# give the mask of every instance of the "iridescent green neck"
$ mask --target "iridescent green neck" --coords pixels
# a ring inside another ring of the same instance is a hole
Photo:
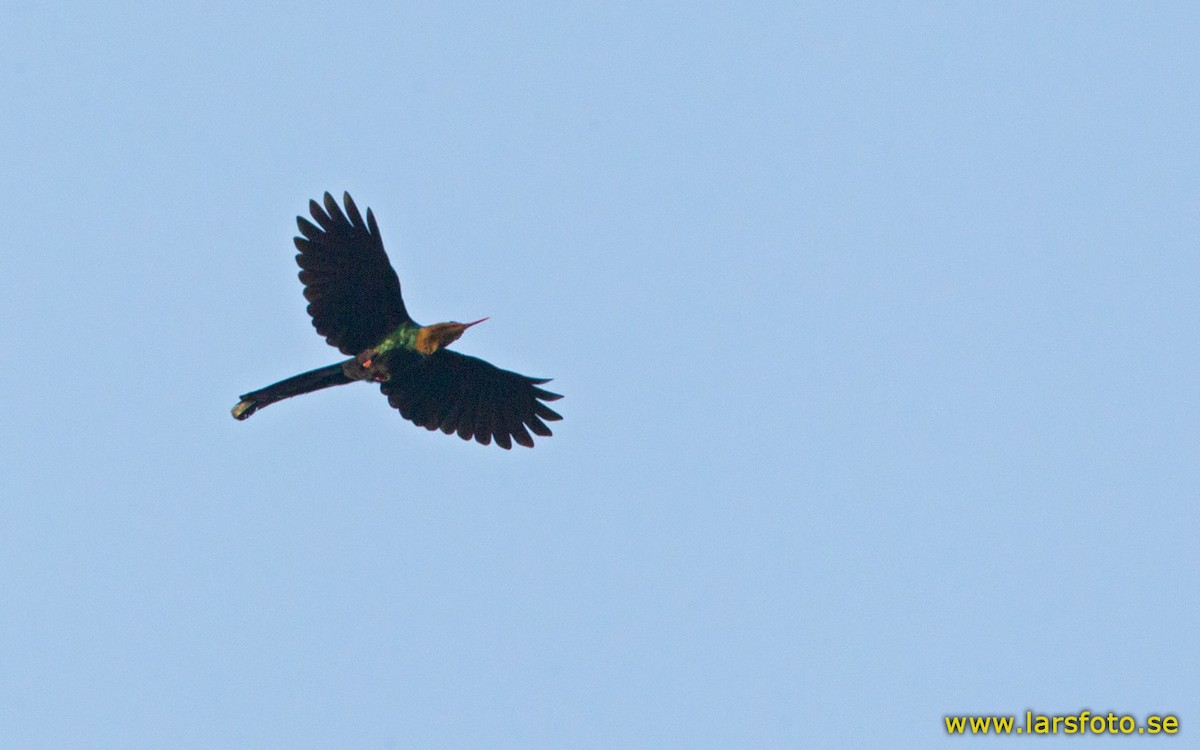
[[[420,326],[413,322],[408,322],[403,324],[390,333],[378,344],[373,348],[377,354],[386,352],[392,349],[399,348],[407,350],[414,350],[416,345],[416,339]]]

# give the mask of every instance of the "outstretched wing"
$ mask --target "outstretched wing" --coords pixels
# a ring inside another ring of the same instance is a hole
[[[347,355],[354,355],[374,345],[400,325],[411,320],[403,302],[399,280],[387,257],[373,213],[368,208],[365,223],[349,194],[344,194],[345,214],[327,191],[324,195],[324,208],[315,201],[310,201],[309,208],[316,225],[302,217],[296,217],[301,236],[295,238],[300,279],[304,286],[304,296],[309,302],[307,309],[316,330],[328,343]]]
[[[537,387],[550,381],[532,378],[498,368],[480,359],[444,349],[428,356],[396,348],[389,353],[388,366],[392,377],[381,384],[381,390],[404,418],[430,430],[440,429],[447,434],[455,432],[465,440],[473,439],[486,446],[494,439],[501,448],[510,449],[513,442],[526,447],[534,447],[531,433],[549,437],[552,433],[544,422],[561,420],[561,416],[542,403],[557,400],[562,397]]]

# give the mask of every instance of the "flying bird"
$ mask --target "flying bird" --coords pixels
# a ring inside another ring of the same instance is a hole
[[[527,447],[535,445],[531,435],[551,436],[547,422],[562,418],[545,404],[562,397],[538,387],[550,381],[521,375],[445,348],[485,318],[468,323],[446,322],[423,326],[411,319],[403,301],[399,279],[387,256],[374,215],[368,207],[365,222],[349,193],[344,194],[345,212],[327,191],[323,207],[314,200],[308,206],[315,224],[302,216],[296,218],[300,234],[294,239],[308,313],[317,332],[350,359],[303,373],[241,396],[231,413],[240,421],[272,403],[298,395],[358,381],[377,382],[390,405],[413,424],[487,445],[493,441],[506,450],[514,443]]]

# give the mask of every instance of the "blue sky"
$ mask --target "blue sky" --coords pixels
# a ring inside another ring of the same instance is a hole
[[[4,168],[0,356],[0,746],[7,748],[667,748],[924,747],[985,742],[944,735],[945,713],[1178,713],[1186,735],[1200,703],[1199,589],[1200,238],[1200,11],[1194,3],[853,3],[177,4],[164,9],[120,3],[0,6],[0,161]],[[356,385],[285,402],[239,424],[228,416],[238,394],[339,358],[310,328],[293,259],[294,217],[326,189],[374,208],[413,315],[424,322],[492,316],[454,346],[510,369],[553,378],[565,421],[533,450],[498,451],[404,423],[374,388]],[[1013,746],[1079,743],[1081,739],[1003,739]]]

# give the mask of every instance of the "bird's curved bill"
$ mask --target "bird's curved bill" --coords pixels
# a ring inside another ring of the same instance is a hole
[[[487,317],[465,324],[461,324],[464,330],[470,327],[483,322],[489,319],[489,317]]]

